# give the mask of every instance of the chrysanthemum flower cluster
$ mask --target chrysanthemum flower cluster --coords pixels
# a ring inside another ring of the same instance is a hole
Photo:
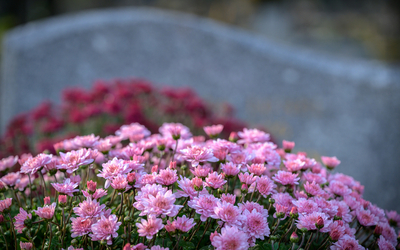
[[[322,157],[321,162],[309,157],[303,152],[293,153],[294,142],[283,141],[282,148],[271,142],[268,133],[255,129],[248,129],[232,134],[229,140],[220,139],[219,135],[224,128],[221,124],[203,128],[208,136],[193,136],[189,128],[179,123],[166,123],[161,126],[158,134],[153,134],[143,125],[133,123],[119,128],[115,134],[103,138],[94,135],[78,136],[55,144],[56,154],[41,153],[35,156],[27,155],[5,158],[0,161],[0,168],[6,172],[15,165],[20,165],[20,171],[7,173],[1,178],[0,187],[2,198],[0,202],[0,244],[3,249],[149,249],[153,250],[170,249],[215,249],[219,250],[246,249],[333,249],[397,249],[399,242],[400,215],[393,211],[385,211],[362,198],[364,187],[350,176],[330,172],[341,163],[336,157]]]
[[[185,123],[195,134],[201,134],[203,126],[210,124],[224,124],[223,138],[228,138],[230,132],[243,129],[246,124],[234,119],[232,107],[226,104],[213,108],[189,88],[177,88],[165,87],[160,90],[147,81],[138,79],[122,80],[102,81],[95,82],[92,88],[87,90],[79,88],[66,89],[63,93],[62,102],[58,105],[54,105],[49,102],[44,102],[30,112],[16,116],[8,125],[4,134],[0,139],[0,159],[9,155],[19,155],[25,153],[38,153],[48,150],[54,155],[53,144],[59,141],[81,135],[94,133],[103,137],[113,133],[124,124],[137,122],[145,126],[153,133],[157,133],[158,129],[164,122],[171,121]]]

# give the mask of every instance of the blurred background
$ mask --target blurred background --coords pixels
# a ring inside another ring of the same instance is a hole
[[[95,0],[22,0],[14,1],[0,0],[0,37],[3,41],[0,79],[0,132],[4,132],[6,125],[17,114],[28,111],[48,99],[60,103],[62,90],[69,86],[91,87],[94,80],[137,77],[147,79],[158,86],[190,87],[208,102],[218,105],[227,101],[235,108],[237,117],[252,127],[259,125],[269,130],[278,143],[283,139],[295,141],[297,151],[304,151],[319,160],[321,155],[337,157],[343,162],[337,170],[353,177],[365,186],[365,198],[386,209],[400,209],[399,167],[398,158],[400,151],[400,25],[400,1],[396,0],[339,0],[262,1],[250,0],[121,0],[117,1]]]
[[[262,0],[20,0],[14,1],[0,0],[0,38],[8,29],[28,22],[62,14],[92,9],[129,6],[146,6],[164,9],[181,11],[207,17],[261,34],[281,42],[298,45],[342,55],[348,57],[375,59],[389,63],[398,64],[400,60],[400,0],[366,0],[362,1],[356,0]]]

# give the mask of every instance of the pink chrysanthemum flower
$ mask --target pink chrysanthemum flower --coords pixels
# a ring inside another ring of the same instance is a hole
[[[207,220],[207,218],[213,216],[214,214],[214,209],[217,205],[218,199],[212,195],[208,194],[201,194],[197,197],[194,197],[193,199],[188,202],[189,207],[190,207],[196,210],[196,213],[200,214],[201,216],[200,218],[203,222]]]
[[[76,136],[75,138],[71,139],[74,149],[83,148],[92,148],[99,139],[100,137],[93,134],[89,134],[91,135],[81,136]]]
[[[317,204],[313,200],[309,200],[302,198],[301,198],[297,200],[293,200],[292,203],[297,207],[298,213],[305,214],[309,214],[315,211],[319,211],[320,210]]]
[[[20,244],[20,248],[24,250],[28,250],[32,249],[33,245],[31,242],[22,242],[21,240]]]
[[[102,177],[106,179],[105,188],[107,188],[110,186],[111,182],[112,179],[121,174],[126,174],[130,171],[128,167],[128,164],[123,160],[117,158],[113,158],[112,160],[107,162],[107,163],[102,164],[103,168],[97,176]]]
[[[22,173],[29,174],[33,175],[34,174],[47,164],[51,162],[52,156],[53,155],[44,154],[40,154],[36,156],[25,161],[26,162],[22,165],[21,170]]]
[[[332,205],[337,207],[337,212],[335,215],[336,217],[341,218],[344,222],[349,223],[352,221],[352,215],[351,217],[349,206],[343,201],[333,200],[331,201],[330,201]]]
[[[180,152],[184,158],[186,160],[192,163],[192,166],[195,167],[201,162],[217,162],[218,160],[217,158],[213,156],[212,149],[204,147],[196,146],[190,146],[185,149],[180,150]]]
[[[400,226],[400,215],[395,211],[386,211],[386,215],[388,219],[391,226],[395,227]]]
[[[254,158],[256,156],[252,153],[250,153],[238,151],[236,152],[234,152],[227,156],[227,160],[233,163],[238,165],[241,169],[243,171],[247,171],[247,163],[251,162]]]
[[[258,177],[256,176],[253,175],[255,174],[250,174],[246,172],[247,173],[241,173],[238,175],[240,182],[247,185],[251,185],[255,182],[257,181]]]
[[[212,217],[216,219],[220,219],[225,222],[230,226],[234,225],[239,226],[239,219],[241,219],[241,212],[238,207],[237,207],[230,203],[224,202],[217,202],[217,206],[213,209],[215,214],[210,217]]]
[[[23,228],[25,228],[26,227],[24,223],[25,220],[29,218],[30,219],[32,218],[32,214],[29,213],[29,214],[22,208],[19,209],[20,213],[15,216],[15,221],[14,226],[18,233],[22,233]]]
[[[149,215],[147,218],[147,220],[141,219],[141,223],[136,223],[137,228],[138,228],[137,232],[139,233],[139,236],[144,237],[145,235],[147,239],[152,239],[154,235],[158,233],[164,226],[161,219],[157,218],[153,215]]]
[[[349,188],[344,184],[342,182],[333,180],[334,181],[331,181],[329,185],[329,189],[333,194],[341,196],[345,196],[350,194],[352,192],[350,188]]]
[[[154,245],[156,246],[152,246],[150,250],[169,250],[169,248],[167,247],[165,248],[158,245]]]
[[[91,233],[91,227],[93,223],[93,220],[91,219],[87,219],[80,217],[76,217],[78,218],[71,218],[71,230],[72,232],[71,237],[73,238]]]
[[[339,220],[340,221],[335,221],[329,225],[329,230],[330,228],[329,235],[330,239],[335,242],[339,240],[341,237],[345,235],[345,231],[346,229],[343,222]]]
[[[288,171],[292,172],[296,172],[301,170],[305,165],[305,162],[304,162],[299,159],[297,159],[293,161],[284,161],[284,164]]]
[[[87,200],[85,200],[81,203],[79,203],[79,206],[73,208],[74,213],[83,218],[88,219],[93,218],[97,218],[103,215],[104,213],[104,209],[106,206],[105,204],[101,204],[95,200],[90,199],[92,198],[87,198]]]
[[[218,136],[222,131],[224,126],[220,124],[216,125],[208,126],[203,127],[204,130],[206,134],[212,138]]]
[[[226,226],[221,229],[221,234],[213,235],[212,240],[211,238],[211,243],[215,248],[217,250],[245,250],[249,248],[249,245],[247,241],[248,237],[245,233],[241,231],[235,226],[229,227],[231,226]]]
[[[28,186],[29,182],[29,178],[28,175],[21,175],[21,178],[17,181],[15,185],[15,189],[17,189],[21,191],[25,191],[23,190]],[[31,181],[33,182],[35,178],[34,179],[32,175],[31,177]]]
[[[132,138],[135,141],[137,141],[151,135],[151,132],[144,126],[138,123],[133,123],[129,125],[124,125],[118,130],[114,133],[118,136],[123,140]]]
[[[294,148],[295,144],[295,142],[283,140],[282,142],[282,146],[284,150],[289,152]]]
[[[324,165],[326,165],[329,169],[333,169],[341,163],[336,157],[332,157],[322,156],[321,159]]]
[[[315,181],[315,183],[319,185],[323,184],[327,182],[326,178],[324,177],[320,174],[310,172],[307,172],[303,173],[303,178],[307,181],[311,183]]]
[[[278,171],[272,179],[277,182],[283,185],[298,185],[299,183],[300,177],[299,179],[298,174],[294,174],[290,172],[282,171]]]
[[[175,194],[176,198],[185,197],[190,197],[191,199],[196,196],[197,196],[198,193],[199,192],[194,189],[194,185],[190,179],[186,177],[182,177],[181,175],[181,179],[177,181],[178,185],[181,190],[178,190]]]
[[[128,183],[126,176],[124,175],[119,174],[113,179],[111,184],[112,188],[121,192],[124,192],[132,188]]]
[[[4,200],[0,200],[0,212],[7,211],[12,204],[12,198],[7,198]]]
[[[378,224],[382,229],[382,236],[393,245],[395,246],[397,242],[397,236],[395,230],[387,223],[380,223]]]
[[[317,222],[323,224],[319,226],[323,227],[319,229],[319,231],[324,233],[329,232],[330,229],[329,226],[332,222],[328,217],[326,214],[319,212],[314,212],[310,214],[299,214],[299,218],[297,222],[297,228],[300,229],[304,228],[308,230],[317,230],[317,225],[316,227]]]
[[[156,182],[162,185],[168,186],[171,185],[177,181],[178,177],[176,173],[178,171],[167,168],[169,169],[160,170],[160,171],[156,178]]]
[[[263,165],[265,164],[253,164],[249,166],[248,169],[249,172],[254,174],[258,176],[260,176],[264,174],[264,172],[268,169]]]
[[[67,250],[85,250],[82,248],[74,248],[73,246],[69,246]],[[63,250],[65,249],[60,249]]]
[[[230,203],[234,205],[236,201],[236,195],[232,194],[222,194],[221,199],[222,202],[226,202]]]
[[[1,159],[0,162],[0,172],[5,171],[5,170],[10,168],[14,166],[17,162],[18,160],[18,156],[9,156],[9,157]]]
[[[238,132],[238,135],[241,139],[236,142],[239,144],[243,144],[248,143],[246,144],[260,142],[265,142],[270,140],[270,135],[264,132],[257,129],[250,129],[244,128],[242,132]]]
[[[202,166],[198,166],[190,170],[194,176],[195,175],[197,177],[203,178],[209,176],[207,175],[211,172],[212,168],[210,166],[206,165]]]
[[[47,219],[48,220],[52,219],[53,216],[55,211],[56,203],[54,202],[53,201],[52,205],[47,205],[43,207],[38,207],[38,209],[33,211],[37,214],[35,215],[37,215],[43,219]]]
[[[11,187],[17,184],[19,181],[21,177],[20,172],[11,172],[13,173],[9,173],[1,178],[1,182],[2,181],[7,185]]]
[[[260,204],[255,202],[251,202],[247,201],[246,203],[241,203],[239,204],[239,208],[242,212],[242,213],[247,210],[248,212],[252,212],[254,209],[258,212],[262,214],[264,217],[268,217],[268,210],[266,209],[261,205]]]
[[[391,245],[393,244],[389,242],[391,241],[386,240],[384,236],[382,235],[381,235],[378,240],[378,243],[377,241],[380,250],[394,250],[396,249],[395,246]]]
[[[128,242],[124,247],[123,250],[143,250],[147,249],[147,245],[146,247],[143,243],[140,243],[136,245],[131,246]]]
[[[147,198],[145,198],[141,199],[141,202],[144,208],[141,213],[140,216],[152,214],[158,216],[158,215],[162,215],[162,217],[168,216],[171,217],[176,216],[180,208],[184,206],[180,205],[174,205],[174,204],[176,200],[175,195],[171,193],[173,191],[169,190],[165,192],[159,192],[155,195],[149,194]]]
[[[276,189],[276,185],[270,178],[266,176],[261,176],[263,177],[258,178],[256,187],[258,192],[265,198],[271,194],[276,192],[275,189]]]
[[[338,241],[331,246],[331,250],[364,250],[364,247],[361,246],[356,239],[348,235],[344,235],[343,237],[338,240],[340,241]]]
[[[224,180],[224,176],[221,175],[216,172],[213,172],[212,174],[211,172],[205,180],[205,186],[208,186],[214,189],[217,189],[222,187],[228,181]]]
[[[293,205],[292,206],[292,201],[294,200],[291,195],[285,192],[286,193],[276,193],[272,195],[272,197],[275,201],[275,203],[277,203],[283,206],[288,207],[289,211]]]
[[[147,199],[151,196],[155,197],[159,193],[163,194],[168,190],[160,185],[156,184],[147,184],[143,187],[142,187],[138,193],[135,198],[136,201],[133,204],[134,207],[141,211],[145,209],[144,203],[143,200]]]
[[[112,238],[114,238],[118,236],[117,230],[122,223],[118,221],[117,216],[113,214],[107,217],[103,215],[102,215],[100,220],[96,223],[91,226],[92,234],[88,235],[91,237],[92,241],[97,241],[106,240],[108,245],[112,245]]]
[[[372,226],[377,225],[379,221],[377,217],[373,214],[372,214],[370,210],[358,209],[356,212],[357,219],[361,225],[366,226]]]
[[[78,183],[72,182],[71,179],[67,178],[68,179],[65,179],[63,183],[51,183],[51,184],[54,188],[57,191],[62,194],[68,195],[72,197],[74,192],[78,192],[80,190],[75,188],[78,187]]]
[[[175,221],[174,221],[176,229],[182,232],[187,232],[196,225],[193,218],[187,218],[186,215],[181,216],[183,217],[177,217]]]
[[[320,185],[316,184],[314,180],[312,183],[309,183],[308,181],[304,184],[304,188],[308,195],[314,196],[323,195],[324,193]]]
[[[246,210],[243,212],[242,227],[244,232],[250,237],[254,237],[258,239],[264,240],[264,236],[268,237],[270,233],[270,230],[268,224],[267,217],[264,216],[260,213],[253,209],[252,213]]]
[[[240,171],[240,167],[239,167],[235,164],[231,162],[227,162],[226,164],[221,164],[221,169],[225,174],[228,177],[232,177],[237,175]]]
[[[159,129],[160,134],[161,134],[165,137],[173,138],[174,140],[183,139],[189,139],[192,135],[190,132],[189,128],[179,123],[164,123]]]
[[[92,150],[83,148],[76,151],[72,151],[65,153],[60,152],[60,156],[61,158],[59,162],[58,161],[57,169],[66,170],[67,173],[71,174],[82,166],[92,163],[97,156],[97,150]]]

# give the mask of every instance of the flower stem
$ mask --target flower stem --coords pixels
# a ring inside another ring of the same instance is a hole
[[[206,225],[203,233],[196,247],[196,250],[199,249],[200,244],[202,240],[203,239],[205,234],[208,229],[208,228],[211,223],[210,224],[209,219],[207,219]]]
[[[10,231],[12,230],[12,233],[14,237],[15,249],[17,249],[17,236],[14,230],[14,226],[12,218],[10,212],[8,215],[10,219],[11,226]]]
[[[311,244],[309,243],[313,242],[311,240],[314,236],[315,235],[314,232],[312,232],[307,242],[305,250],[309,250],[307,249],[309,248]]]
[[[0,225],[0,231],[3,237],[5,243],[6,249],[7,250],[8,250],[8,243],[5,237],[2,227]]]

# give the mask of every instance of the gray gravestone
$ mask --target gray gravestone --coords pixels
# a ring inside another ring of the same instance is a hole
[[[1,127],[2,131],[11,117],[20,112],[29,110],[44,99],[59,100],[61,90],[69,85],[80,85],[89,86],[96,79],[124,78],[133,76],[146,78],[156,83],[178,86],[191,86],[204,98],[212,102],[228,101],[236,107],[240,118],[254,124],[264,125],[279,139],[295,140],[297,150],[307,151],[312,156],[337,156],[342,162],[338,170],[352,176],[365,185],[365,198],[384,208],[398,209],[400,198],[398,182],[400,171],[398,158],[400,145],[400,77],[398,72],[377,63],[337,58],[332,55],[323,55],[304,49],[282,45],[215,22],[195,16],[149,9],[112,9],[64,16],[33,23],[17,28],[7,34],[4,41],[1,95]]]

